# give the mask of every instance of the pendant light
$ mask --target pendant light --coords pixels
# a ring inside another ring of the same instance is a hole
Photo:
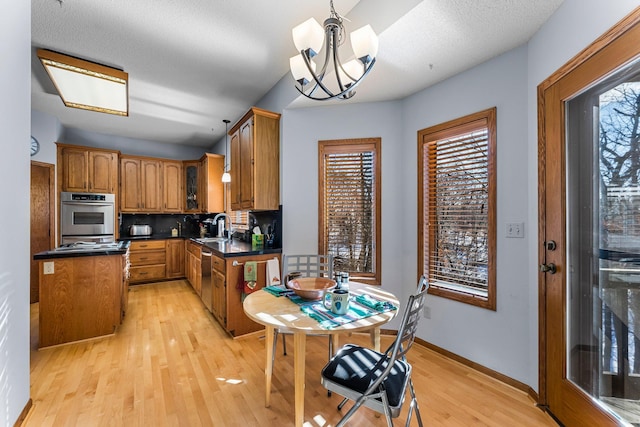
[[[224,172],[222,176],[222,181],[223,183],[227,183],[231,182],[231,177],[229,172],[228,171],[228,153],[227,149],[228,137],[228,125],[231,121],[227,119],[222,120],[225,124],[225,163]]]

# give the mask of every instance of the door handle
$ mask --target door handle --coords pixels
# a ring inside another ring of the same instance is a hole
[[[541,264],[539,268],[540,272],[546,273],[547,272],[551,273],[549,274],[554,274],[557,272],[557,268],[555,264],[551,263],[547,264]]]

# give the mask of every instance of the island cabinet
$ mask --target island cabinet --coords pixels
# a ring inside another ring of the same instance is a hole
[[[238,285],[244,275],[244,266],[247,261],[257,261],[257,271],[258,273],[255,291],[258,291],[264,287],[266,283],[266,261],[275,257],[280,261],[280,254],[264,254],[262,255],[250,255],[238,257],[224,258],[225,292],[225,298],[216,301],[216,298],[222,298],[223,293],[221,289],[218,293],[214,285],[214,294],[213,307],[218,306],[225,314],[214,315],[225,329],[234,337],[257,331],[265,327],[248,318],[244,312],[242,304],[243,300],[243,292]],[[213,270],[216,274],[220,272]]]
[[[165,240],[144,240],[140,241],[132,241],[129,248],[130,270],[130,282],[133,283],[147,282],[151,281],[162,280],[166,278],[166,257]]]
[[[196,293],[200,296],[201,294],[201,278],[202,274],[201,263],[201,245],[190,240],[186,241],[185,262],[185,274],[187,279]]]
[[[40,299],[39,304],[39,347],[44,347],[112,334],[121,322],[128,298],[124,295],[126,282],[123,278],[125,258],[120,254],[116,255],[86,256],[44,259],[39,260]]]
[[[279,206],[279,166],[280,150],[279,129],[280,114],[253,107],[230,129],[231,171],[231,195],[230,200],[232,210],[277,210]]]
[[[60,191],[77,192],[116,193],[118,181],[118,160],[119,152],[110,150],[62,144],[57,143],[57,152],[58,178]]]

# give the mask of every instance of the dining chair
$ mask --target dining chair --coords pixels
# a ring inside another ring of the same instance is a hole
[[[344,426],[348,420],[360,407],[364,406],[385,415],[388,426],[393,426],[392,418],[399,416],[408,386],[412,398],[405,426],[409,426],[414,408],[419,426],[423,426],[416,396],[411,377],[412,368],[405,357],[413,343],[418,322],[421,317],[424,301],[428,288],[428,283],[424,276],[419,280],[416,292],[409,297],[396,338],[384,353],[356,345],[348,344],[342,347],[321,371],[321,383],[330,392],[334,392],[345,397],[338,406],[339,411],[351,399],[355,403],[338,423],[336,427]]]
[[[333,278],[333,256],[329,254],[313,254],[303,255],[293,254],[289,255],[285,254],[283,258],[282,276],[285,287],[290,275],[291,277],[318,277]],[[282,334],[283,350],[283,354],[286,355],[286,346],[285,335],[290,333],[276,329],[274,330],[273,350],[273,360],[275,360],[276,348],[278,336]],[[329,359],[333,354],[333,344],[330,335],[324,334],[313,334],[316,335],[329,336]]]

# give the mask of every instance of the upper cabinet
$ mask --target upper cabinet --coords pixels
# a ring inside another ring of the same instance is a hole
[[[61,144],[57,144],[57,153],[58,175],[60,191],[107,193],[116,193],[118,180],[118,152],[107,150]]]
[[[182,162],[176,161],[163,161],[163,212],[182,212],[182,193],[183,189],[182,170]]]
[[[224,188],[221,180],[224,169],[224,156],[216,154],[205,153],[199,161],[183,161],[184,177],[184,204],[185,212],[199,213],[224,212]]]
[[[132,156],[121,156],[120,161],[120,212],[163,212],[163,160],[148,158],[143,158]],[[181,176],[181,171],[178,176]]]
[[[201,206],[199,194],[200,168],[200,161],[183,161],[184,181],[184,208],[185,212],[191,212],[196,213],[201,211]]]
[[[216,154],[211,154],[207,153],[201,158],[200,165],[200,170],[199,191],[201,195],[201,206],[202,212],[208,213],[215,212],[224,212],[224,186],[222,182],[222,175],[224,171],[224,156]]]
[[[231,138],[231,210],[277,210],[279,206],[279,145],[279,126],[280,114],[253,107],[228,131]]]

